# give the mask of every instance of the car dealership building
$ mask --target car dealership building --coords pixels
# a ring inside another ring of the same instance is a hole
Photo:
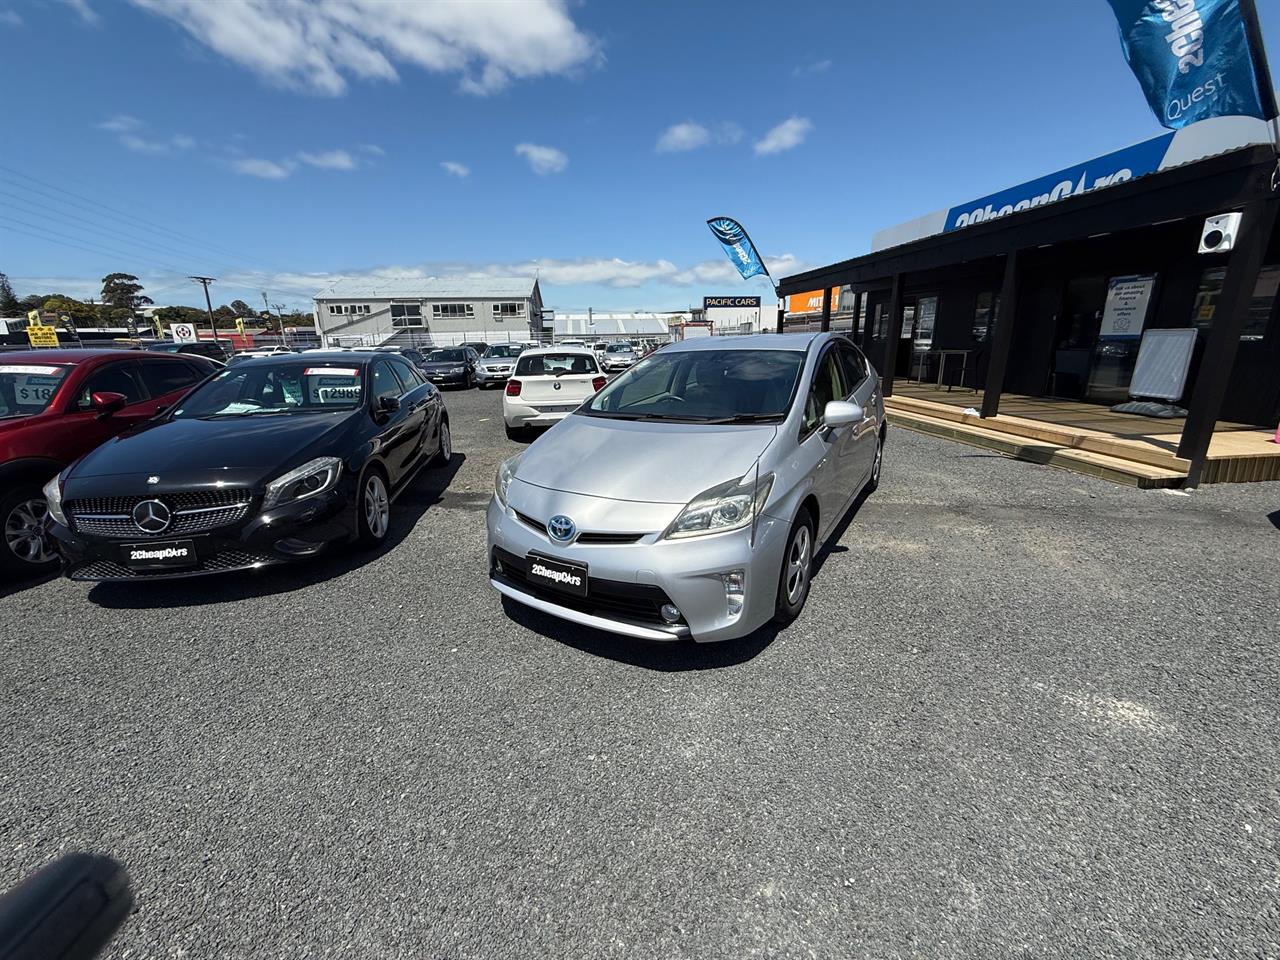
[[[850,329],[883,375],[885,397],[897,397],[898,416],[944,421],[957,438],[978,442],[978,432],[1015,420],[1036,420],[1046,425],[1035,443],[1062,447],[1035,451],[1048,462],[1074,455],[1068,447],[1099,448],[1096,465],[1129,447],[1171,486],[1219,480],[1280,478],[1280,446],[1264,442],[1280,421],[1280,234],[1277,229],[1276,153],[1264,122],[1232,117],[1206,121],[878,233],[871,253],[784,278],[779,290],[794,299],[785,325]],[[981,418],[958,415],[968,406],[981,408]]]

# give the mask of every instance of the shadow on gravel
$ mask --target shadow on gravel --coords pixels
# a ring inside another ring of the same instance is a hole
[[[56,570],[51,572],[33,576],[26,576],[0,583],[0,599],[32,589],[57,579],[60,574]]]
[[[407,537],[427,509],[442,502],[446,491],[466,460],[466,454],[456,452],[446,468],[426,468],[399,494],[392,507],[391,524],[386,541],[376,550],[360,550],[353,544],[338,545],[332,553],[294,564],[269,567],[254,571],[235,572],[183,579],[153,581],[139,580],[96,584],[89,590],[88,599],[102,607],[112,609],[154,609],[192,607],[291,592],[336,578],[376,560],[393,549]]]
[[[660,672],[683,672],[726,668],[749,662],[769,647],[785,628],[771,622],[746,637],[704,645],[685,640],[667,642],[639,640],[589,628],[538,611],[503,597],[502,602],[505,613],[513,621],[541,636],[589,654]],[[854,502],[832,532],[827,546],[815,557],[812,575],[816,582],[829,555],[849,551],[839,541],[869,496],[864,491]]]
[[[1268,515],[1268,520],[1278,529],[1280,529],[1280,509]]]

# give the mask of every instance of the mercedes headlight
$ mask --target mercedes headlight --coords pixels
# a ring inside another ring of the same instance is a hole
[[[70,526],[62,509],[62,493],[61,474],[58,474],[45,485],[42,492],[46,502],[48,514],[59,524],[65,527]]]
[[[512,480],[515,476],[518,465],[523,455],[523,451],[509,458],[501,463],[498,468],[495,479],[495,494],[499,502],[504,509],[507,507],[507,490]]]
[[[331,490],[337,483],[341,475],[342,461],[335,457],[319,457],[279,477],[268,485],[262,508],[267,509],[286,503],[293,502]]]
[[[769,497],[774,479],[771,474],[757,478],[757,469],[753,468],[746,476],[712,487],[696,497],[686,506],[664,534],[665,539],[676,539],[726,532],[748,527],[761,512]]]

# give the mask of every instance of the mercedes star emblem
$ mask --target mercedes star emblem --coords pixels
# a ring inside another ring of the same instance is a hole
[[[145,533],[158,534],[168,529],[172,520],[172,514],[170,508],[161,501],[152,499],[140,502],[133,508],[132,517],[136,526]]]

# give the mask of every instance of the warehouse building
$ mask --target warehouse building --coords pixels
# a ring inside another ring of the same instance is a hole
[[[378,277],[336,280],[314,296],[317,332],[325,346],[377,346],[401,343],[419,346],[448,346],[468,341],[501,342],[539,339],[543,329],[543,302],[536,278],[506,278],[458,279]]]
[[[792,322],[813,318],[815,328],[832,329],[839,314],[880,371],[896,418],[976,443],[993,431],[1022,430],[1015,454],[1122,475],[1129,455],[1150,469],[1129,471],[1144,487],[1280,477],[1280,446],[1270,441],[1280,418],[1280,232],[1276,225],[1280,196],[1272,184],[1278,161],[1265,123],[1233,116],[1204,121],[1000,192],[916,219],[875,235],[873,252],[783,279],[779,290],[792,299]]]

